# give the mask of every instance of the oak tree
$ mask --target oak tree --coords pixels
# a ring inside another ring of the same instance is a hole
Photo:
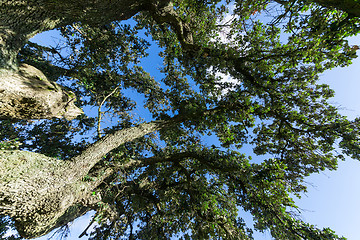
[[[255,223],[254,228],[260,231],[269,230],[275,239],[340,239],[330,228],[319,229],[294,215],[295,204],[293,198],[306,191],[305,177],[326,169],[335,170],[339,159],[345,154],[359,160],[359,119],[349,120],[327,101],[335,94],[327,85],[318,83],[319,74],[329,69],[350,65],[359,47],[348,45],[347,37],[356,35],[360,29],[358,1],[258,0],[227,1],[179,0],[110,0],[80,1],[60,0],[14,1],[2,0],[0,4],[0,119],[0,215],[0,236],[4,236],[6,229],[14,226],[22,238],[37,238],[93,210],[98,224],[90,239],[169,239],[176,236],[180,239],[252,239],[252,229],[245,224],[239,209],[252,213]],[[60,36],[58,45],[44,46],[28,40],[35,35],[52,29]],[[151,65],[149,55],[157,54],[162,66]],[[261,161],[252,161],[252,156],[262,157]],[[254,152],[245,151],[250,146]]]

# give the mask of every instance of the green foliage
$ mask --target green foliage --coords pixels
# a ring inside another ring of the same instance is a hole
[[[20,141],[19,143],[16,139],[14,140],[4,141],[0,142],[0,150],[6,150],[19,149],[19,145],[21,145]]]
[[[62,45],[47,48],[31,43],[22,50],[19,60],[42,65],[49,75],[59,76],[58,81],[75,93],[86,114],[73,121],[59,120],[9,123],[3,120],[0,128],[2,147],[9,148],[17,144],[20,148],[39,152],[62,159],[75,156],[100,136],[94,134],[101,125],[103,115],[109,120],[102,130],[104,134],[134,126],[143,121],[174,119],[178,124],[120,146],[105,157],[83,181],[91,181],[101,169],[112,168],[116,171],[95,190],[105,204],[97,208],[96,220],[100,223],[91,235],[91,239],[190,239],[252,239],[252,227],[245,224],[239,209],[250,212],[255,220],[254,229],[261,231],[269,230],[275,239],[343,239],[327,228],[321,230],[296,218],[291,213],[296,207],[291,196],[299,196],[306,191],[305,177],[326,169],[335,170],[339,159],[344,157],[334,151],[338,142],[344,153],[360,160],[359,119],[349,120],[339,114],[336,108],[327,101],[335,94],[327,85],[316,83],[320,74],[330,68],[348,66],[356,55],[357,48],[348,44],[346,38],[359,32],[360,23],[358,18],[350,18],[347,13],[317,5],[309,1],[267,1],[263,0],[223,1],[175,0],[173,10],[176,15],[160,17],[153,12],[141,12],[128,24],[113,22],[100,26],[77,23],[61,28]],[[142,66],[149,60],[148,55],[155,55],[151,59],[162,59],[163,66],[151,65],[158,73]],[[191,28],[192,42],[186,42],[184,34],[186,27]],[[244,154],[246,145],[253,147],[253,153]],[[263,157],[261,162],[252,161],[251,155]],[[231,81],[224,81],[226,75],[231,77]],[[176,30],[180,24],[184,33]],[[94,115],[94,109],[101,113]]]

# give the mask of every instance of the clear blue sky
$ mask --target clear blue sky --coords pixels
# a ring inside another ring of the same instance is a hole
[[[309,183],[308,192],[302,199],[296,201],[298,205],[303,211],[301,215],[302,219],[321,228],[328,227],[336,231],[337,235],[342,235],[346,237],[350,240],[360,239],[358,229],[360,222],[360,207],[359,203],[360,195],[360,162],[348,158],[343,162],[339,162],[339,167],[337,171],[330,172],[326,171],[320,174],[310,176],[306,181]],[[351,67],[334,69],[325,73],[321,77],[321,81],[328,84],[335,90],[336,94],[332,101],[334,105],[343,109],[340,112],[352,119],[356,117],[360,117],[360,59],[356,59]],[[84,217],[77,220],[70,226],[71,232],[69,239],[78,239],[79,235],[86,226],[90,218],[89,214]],[[39,43],[44,44],[48,44],[54,42],[51,38],[51,33],[44,33],[37,36],[34,40]],[[266,240],[271,239],[269,232],[264,234],[255,234],[255,240]],[[360,45],[360,36],[351,40],[352,44]],[[49,236],[38,238],[38,240],[45,240]],[[80,239],[88,239],[84,237]]]
[[[343,236],[350,240],[355,240],[360,239],[360,233],[359,229],[360,219],[360,162],[347,157],[345,161],[340,161],[337,171],[325,171],[319,174],[312,175],[306,179],[308,183],[308,192],[300,199],[295,201],[301,210],[302,208],[301,219],[315,225],[320,228],[329,227],[335,231],[339,236]],[[338,68],[325,72],[320,78],[322,82],[330,85],[335,91],[335,96],[331,101],[332,104],[340,108],[343,115],[347,115],[350,120],[360,116],[360,58],[356,58],[351,66],[344,68]],[[256,240],[268,240],[272,239],[269,232],[263,234],[259,233],[254,235]],[[360,45],[360,36],[350,38],[350,43],[354,45]]]
[[[314,187],[309,187],[309,191],[306,196],[297,202],[300,207],[305,210],[303,213],[303,219],[309,222],[316,224],[320,227],[329,227],[336,231],[338,235],[342,235],[350,240],[360,239],[359,229],[360,219],[360,206],[359,202],[360,196],[360,162],[347,157],[345,161],[339,162],[339,167],[337,171],[326,171],[323,173],[311,176],[307,179],[309,183],[313,183]],[[346,68],[338,68],[327,72],[321,76],[321,80],[331,86],[335,90],[336,94],[331,102],[342,109],[340,112],[352,119],[360,116],[360,58],[357,58],[352,65]],[[353,45],[360,45],[360,35],[350,40]]]

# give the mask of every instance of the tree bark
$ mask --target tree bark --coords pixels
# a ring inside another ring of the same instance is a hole
[[[50,119],[55,117],[60,118],[64,117],[68,120],[71,120],[83,112],[75,105],[76,99],[73,93],[64,89],[59,85],[47,79],[47,77],[39,70],[27,64],[21,64],[17,72],[10,70],[0,76],[0,119],[40,119],[45,118]]]
[[[145,3],[150,2],[143,0],[132,1],[130,0],[91,0],[78,1],[64,0],[30,0],[26,1],[16,0],[1,0],[0,5],[0,68],[11,69],[17,70],[17,65],[16,56],[21,47],[25,45],[28,39],[41,32],[45,31],[76,22],[80,21],[92,24],[104,24],[116,20],[124,20],[131,17],[141,10],[145,9]]]
[[[89,147],[82,153],[70,160],[62,161],[37,153],[16,150],[12,151],[8,150],[0,150],[0,214],[12,217],[15,221],[15,225],[19,233],[22,237],[29,238],[39,237],[89,211],[95,203],[101,201],[101,199],[92,195],[93,190],[108,176],[113,172],[109,169],[104,169],[103,173],[96,180],[88,181],[84,181],[84,178],[95,164],[103,159],[103,156],[115,148],[124,143],[134,140],[147,134],[173,125],[177,123],[176,119],[165,121],[156,121],[145,123],[135,127],[124,129],[108,135]]]

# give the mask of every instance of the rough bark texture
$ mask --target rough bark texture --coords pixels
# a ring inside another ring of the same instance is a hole
[[[49,119],[54,117],[59,118],[63,117],[69,120],[73,119],[83,111],[74,105],[76,99],[73,93],[65,90],[59,85],[54,82],[48,80],[42,72],[31,66],[23,63],[16,72],[11,70],[4,71],[0,76],[0,119],[41,119],[45,118]]]
[[[92,191],[112,172],[108,169],[104,169],[97,179],[92,181],[83,181],[84,177],[95,164],[101,160],[103,156],[123,143],[128,142],[152,132],[176,123],[175,119],[170,121],[158,121],[142,124],[138,126],[118,131],[103,138],[91,146],[81,154],[73,159],[66,161],[62,161],[37,153],[15,150],[14,151],[4,150],[0,151],[0,214],[11,216],[15,221],[15,225],[20,235],[26,238],[32,238],[39,237],[89,211],[93,205],[101,200],[91,195]]]
[[[64,161],[58,161],[40,154],[22,151],[0,151],[0,170],[2,174],[0,176],[0,206],[1,212],[14,218],[17,229],[21,236],[28,238],[39,236],[47,232],[57,225],[58,220],[67,211],[69,207],[77,203],[88,194],[89,183],[83,182],[79,179],[75,181],[70,181],[66,178],[70,170],[69,163]]]
[[[25,44],[27,40],[38,33],[78,21],[84,21],[91,24],[98,24],[107,23],[116,20],[123,20],[131,17],[144,8],[144,4],[150,1],[139,0],[135,1],[127,0],[87,0],[81,1],[59,0],[31,0],[27,1],[19,0],[1,0],[0,5],[0,68],[8,68],[17,69],[16,55],[21,47]]]
[[[81,153],[80,155],[73,158],[73,170],[72,174],[76,177],[75,178],[84,172],[89,172],[92,167],[106,154],[117,147],[127,142],[129,142],[135,139],[169,126],[176,123],[176,120],[169,121],[155,121],[141,124],[138,126],[118,131],[112,134],[106,136],[101,139],[95,143],[90,147]],[[77,171],[80,169],[80,172]]]

